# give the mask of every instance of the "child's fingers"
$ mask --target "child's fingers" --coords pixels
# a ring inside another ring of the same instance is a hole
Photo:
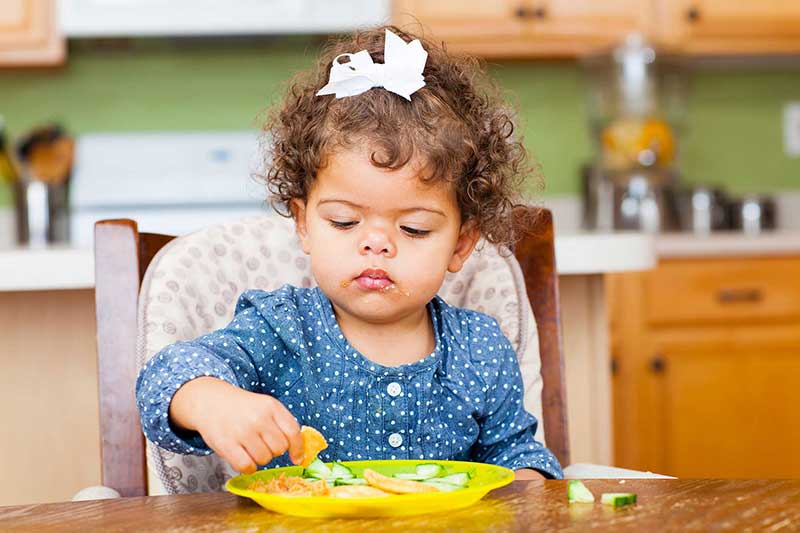
[[[259,434],[254,432],[246,437],[241,443],[250,458],[258,465],[267,465],[277,453],[275,453],[262,438]]]
[[[285,408],[277,409],[274,415],[274,420],[281,430],[283,434],[288,441],[288,447],[291,459],[294,464],[298,464],[302,462],[303,454],[303,440],[300,431],[300,426],[292,414]]]
[[[275,457],[283,454],[289,447],[289,443],[287,438],[283,433],[283,429],[274,421],[266,430],[261,432],[261,437],[262,439],[270,449]]]
[[[244,474],[249,474],[256,471],[257,467],[248,453],[241,445],[235,445],[219,453],[237,471]]]

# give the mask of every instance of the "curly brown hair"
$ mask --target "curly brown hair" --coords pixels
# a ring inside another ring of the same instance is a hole
[[[475,58],[448,53],[446,47],[393,26],[383,26],[356,32],[349,36],[332,39],[326,46],[316,67],[293,78],[282,104],[271,112],[263,127],[267,166],[266,175],[262,177],[270,191],[273,208],[283,216],[291,216],[290,201],[296,198],[305,200],[319,170],[325,166],[327,157],[337,149],[362,144],[369,146],[372,164],[380,168],[396,170],[415,160],[422,162],[425,169],[421,179],[451,182],[454,187],[463,222],[473,221],[488,242],[512,246],[519,235],[521,208],[519,186],[532,172],[523,143],[515,136],[511,110],[501,98],[499,89],[488,77]],[[366,49],[375,63],[382,63],[386,28],[408,42],[418,38],[429,56],[423,72],[425,86],[413,93],[410,101],[386,90],[370,90],[360,95],[338,99],[333,96],[316,96],[316,92],[327,83],[331,63],[336,56]]]

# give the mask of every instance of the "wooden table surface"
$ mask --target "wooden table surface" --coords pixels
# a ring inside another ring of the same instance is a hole
[[[0,507],[0,531],[259,531],[284,533],[295,531],[348,531],[368,533],[374,531],[483,531],[584,530],[590,528],[621,530],[663,531],[667,530],[790,531],[800,529],[800,480],[725,480],[652,479],[648,480],[627,480],[623,485],[616,480],[589,480],[585,483],[598,499],[601,492],[635,492],[638,496],[638,505],[615,509],[599,504],[567,504],[565,481],[519,481],[491,493],[477,505],[454,512],[390,519],[341,519],[331,520],[288,517],[264,510],[249,500],[226,493],[211,493]]]

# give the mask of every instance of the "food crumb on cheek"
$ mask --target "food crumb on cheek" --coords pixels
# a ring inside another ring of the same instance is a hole
[[[382,292],[396,292],[402,295],[407,297],[411,295],[411,290],[401,288],[396,284],[394,283],[382,289]]]

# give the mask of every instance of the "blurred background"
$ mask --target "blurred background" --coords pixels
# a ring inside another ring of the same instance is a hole
[[[3,461],[30,447],[44,427],[74,437],[64,458],[64,485],[47,493],[35,486],[0,495],[0,504],[58,499],[97,480],[97,403],[91,253],[94,221],[103,218],[134,217],[143,231],[182,234],[213,222],[266,211],[262,188],[249,176],[261,166],[256,139],[264,111],[279,99],[292,75],[312,64],[326,36],[388,21],[445,42],[450,49],[479,56],[518,112],[519,133],[539,164],[543,180],[525,184],[528,197],[554,210],[557,238],[577,235],[588,239],[631,232],[648,236],[647,246],[624,252],[648,257],[649,268],[583,268],[594,280],[599,307],[581,307],[602,330],[582,349],[579,329],[564,328],[567,347],[599,354],[599,367],[572,366],[567,395],[600,411],[604,427],[572,431],[579,459],[688,477],[797,477],[800,473],[800,413],[800,231],[800,3],[775,0],[505,0],[501,1],[341,0],[1,0],[0,31],[0,313],[3,419],[18,431],[0,446]],[[51,380],[60,382],[49,401],[31,397]],[[46,333],[32,340],[30,323]],[[590,426],[585,409],[574,414]],[[582,439],[603,441],[586,448]],[[57,411],[63,429],[48,414]],[[32,465],[43,458],[28,453]]]

